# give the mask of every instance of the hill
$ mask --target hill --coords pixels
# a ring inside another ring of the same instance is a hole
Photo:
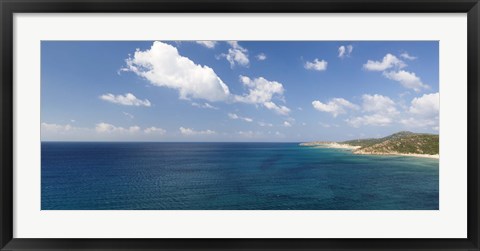
[[[359,139],[340,142],[323,142],[319,141],[299,144],[303,146],[321,146],[337,148],[338,145],[342,148],[346,148],[350,147],[355,154],[364,154],[387,155],[393,154],[408,155],[413,155],[438,156],[439,152],[439,135],[422,133],[415,133],[406,131],[402,131],[382,138]]]
[[[406,131],[402,131],[383,138],[373,139],[367,139],[353,140],[342,142],[340,143],[360,147],[353,152],[363,154],[390,154],[394,153],[407,154],[421,154],[434,155],[439,154],[439,135],[430,134],[416,133]]]

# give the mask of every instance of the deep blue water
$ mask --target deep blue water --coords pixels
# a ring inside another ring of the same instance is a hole
[[[192,210],[225,209],[233,210],[254,209],[277,210],[391,210],[423,209],[435,210],[439,208],[439,160],[407,157],[353,155],[348,150],[301,147],[294,143],[76,143],[42,142],[41,193],[41,210],[98,210],[107,209]]]

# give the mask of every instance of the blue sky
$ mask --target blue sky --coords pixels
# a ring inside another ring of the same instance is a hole
[[[342,140],[384,136],[402,130],[418,132],[438,133],[439,91],[439,50],[437,41],[287,41],[90,41],[42,41],[41,46],[41,137],[43,141],[215,141],[296,142],[318,140]]]

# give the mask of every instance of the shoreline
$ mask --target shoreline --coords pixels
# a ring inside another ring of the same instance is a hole
[[[355,150],[360,148],[360,146],[354,146],[347,144],[342,144],[333,142],[331,143],[326,143],[322,144],[312,145],[311,146],[315,148],[329,148],[344,149]],[[303,146],[307,146],[309,145],[305,145]]]
[[[360,146],[355,146],[347,144],[342,144],[334,142],[327,142],[323,143],[300,143],[299,146],[304,146],[316,148],[328,148],[343,149],[350,150],[354,154],[361,155],[392,156],[396,156],[415,157],[422,158],[439,159],[439,154],[432,155],[426,154],[404,153],[398,153],[394,152],[388,153],[381,153],[354,151],[360,148],[362,147]]]
[[[402,156],[409,157],[426,158],[435,159],[439,159],[439,154],[434,155],[424,154],[405,153],[366,153],[362,152],[360,153],[356,152],[352,152],[355,154],[360,155],[365,155],[390,156]]]

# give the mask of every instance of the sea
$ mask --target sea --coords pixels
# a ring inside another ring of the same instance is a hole
[[[439,159],[396,156],[357,155],[346,149],[318,148],[301,146],[297,143],[183,143],[128,142],[41,142],[41,210],[48,210],[439,210]]]

